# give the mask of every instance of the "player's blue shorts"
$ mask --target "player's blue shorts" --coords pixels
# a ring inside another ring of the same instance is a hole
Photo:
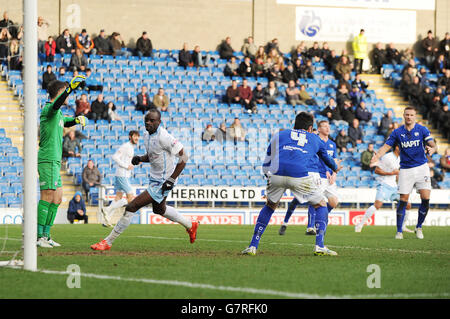
[[[133,193],[133,189],[130,184],[128,178],[115,176],[115,180],[114,185],[116,192],[119,191],[121,191],[127,194],[131,194]]]
[[[377,187],[376,198],[376,200],[381,201],[386,201],[390,202],[397,201],[399,200],[399,196],[398,191],[396,187],[393,187],[383,183],[379,183]]]
[[[149,185],[147,189],[147,191],[152,198],[154,200],[159,203],[161,203],[164,199],[164,198],[168,196],[170,192],[170,190],[166,191],[163,193],[161,188],[164,182],[164,180],[157,180],[150,178],[149,181]]]

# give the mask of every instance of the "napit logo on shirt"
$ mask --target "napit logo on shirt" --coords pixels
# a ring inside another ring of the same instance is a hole
[[[420,140],[411,140],[413,141],[401,142],[401,144],[403,148],[416,147],[420,145]]]
[[[318,34],[322,26],[322,23],[320,17],[316,16],[313,10],[307,10],[301,18],[298,26],[300,31],[305,35],[309,37],[313,37]]]

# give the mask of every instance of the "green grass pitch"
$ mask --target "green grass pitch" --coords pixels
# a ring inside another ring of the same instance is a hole
[[[395,227],[366,226],[361,233],[355,233],[352,226],[330,226],[327,231],[326,244],[332,249],[338,252],[339,256],[313,256],[314,236],[305,236],[305,226],[289,226],[285,236],[278,235],[279,226],[269,225],[264,234],[256,256],[243,256],[239,253],[249,244],[254,225],[236,226],[200,225],[196,243],[190,245],[187,233],[181,225],[131,225],[116,241],[111,251],[97,252],[91,250],[90,245],[105,237],[111,231],[99,225],[55,225],[52,230],[54,239],[63,247],[48,249],[38,248],[38,272],[30,272],[19,269],[0,267],[0,298],[42,298],[42,290],[45,286],[45,298],[168,298],[172,299],[221,298],[241,299],[252,298],[426,298],[450,298],[450,227],[424,227],[424,240],[418,240],[414,234],[404,233],[404,240],[394,240]],[[6,260],[11,252],[19,248],[22,242],[12,239],[21,237],[21,226],[3,225],[0,229],[0,260]],[[81,272],[79,279],[80,288],[69,288],[67,282],[77,282],[66,273],[67,266],[77,264]],[[369,288],[368,286],[378,283],[380,288]]]

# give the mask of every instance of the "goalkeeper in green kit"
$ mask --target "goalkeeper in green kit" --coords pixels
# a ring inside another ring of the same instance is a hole
[[[38,231],[37,246],[49,248],[61,246],[50,237],[50,231],[56,216],[58,208],[62,200],[62,185],[60,172],[62,156],[63,132],[63,127],[70,127],[77,124],[86,125],[86,119],[84,116],[72,117],[65,117],[60,110],[61,106],[68,103],[68,96],[73,91],[86,79],[80,75],[73,78],[70,83],[63,82],[55,80],[48,84],[48,91],[50,99],[42,109],[40,117],[40,139],[38,157],[38,167],[40,191],[40,200],[38,204]]]

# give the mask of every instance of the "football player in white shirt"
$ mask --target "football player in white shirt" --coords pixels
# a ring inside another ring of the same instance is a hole
[[[190,239],[191,244],[195,242],[198,227],[199,223],[191,220],[183,216],[173,207],[166,205],[166,198],[175,185],[175,181],[184,169],[187,161],[187,156],[184,151],[183,146],[180,142],[171,135],[161,126],[161,114],[157,108],[151,108],[144,117],[146,133],[144,135],[144,142],[146,149],[146,154],[142,156],[134,156],[132,159],[132,164],[137,165],[142,162],[146,162],[150,163],[149,180],[149,187],[135,198],[125,207],[125,211],[111,232],[109,236],[90,247],[94,250],[109,250],[117,237],[129,226],[131,218],[136,211],[152,203],[153,212],[162,216],[185,227]],[[174,163],[177,156],[178,162]]]
[[[114,184],[116,195],[110,206],[102,208],[101,212],[104,220],[103,226],[111,227],[110,218],[115,209],[126,205],[132,201],[134,197],[134,192],[129,180],[132,171],[134,167],[131,162],[134,155],[134,148],[138,143],[140,135],[138,131],[133,130],[129,132],[129,141],[120,146],[112,157],[116,165],[115,180]],[[126,193],[126,197],[122,196]]]
[[[374,213],[382,207],[384,201],[390,202],[399,200],[399,195],[397,191],[397,181],[400,165],[400,149],[396,145],[393,151],[383,156],[376,165],[375,173],[379,175],[377,178],[378,185],[377,186],[376,198],[374,204],[367,209],[361,221],[355,227],[355,232],[361,232],[364,225],[372,216]],[[406,209],[405,221],[406,220],[412,205],[408,202]],[[406,227],[404,222],[403,224],[403,231],[408,232],[413,232]]]

